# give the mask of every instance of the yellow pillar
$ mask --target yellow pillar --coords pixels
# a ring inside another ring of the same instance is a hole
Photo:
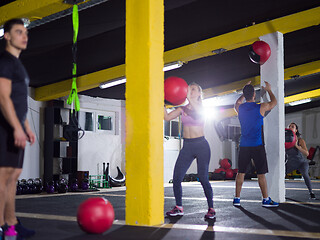
[[[164,5],[163,0],[126,0],[126,75],[127,79],[126,88],[126,198],[126,223],[130,225],[155,225],[163,223],[164,219],[163,207],[164,203],[163,172],[163,131],[164,77],[163,70],[164,32]]]

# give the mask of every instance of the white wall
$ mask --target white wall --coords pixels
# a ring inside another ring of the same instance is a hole
[[[123,144],[125,139],[125,129],[124,125],[125,121],[124,117],[125,107],[125,103],[121,100],[117,100],[97,98],[79,95],[81,110],[79,111],[90,112],[96,114],[112,112],[115,114],[115,134],[107,133],[103,131],[86,131],[84,137],[78,141],[78,171],[89,171],[90,175],[103,175],[103,163],[110,163],[110,173],[112,177],[117,177],[117,170],[116,168],[118,165],[122,172],[125,173],[125,145]]]
[[[173,174],[174,166],[178,157],[179,153],[180,145],[180,141],[179,139],[171,138],[168,139],[164,138],[164,145],[163,143],[164,151],[164,182],[167,183],[173,178]],[[184,140],[181,140],[181,148],[182,146],[182,141]]]
[[[211,157],[209,167],[209,171],[211,172],[215,170],[217,168],[219,168],[219,161],[220,159],[225,157],[224,151],[224,147],[218,136],[214,127],[214,120],[212,119],[207,119],[205,124],[204,133],[205,131],[205,136],[209,144],[211,151]],[[171,145],[169,149],[167,142],[164,146],[165,154],[164,152],[165,164],[165,177],[171,176],[170,180],[172,177],[172,173],[171,175],[167,172],[169,171],[173,172],[173,168],[177,157],[179,152],[178,150],[179,148],[177,144],[175,150]],[[187,172],[187,174],[193,173],[197,173],[197,167],[196,160],[194,160]],[[169,168],[171,167],[172,169]]]
[[[207,119],[205,123],[205,129],[204,127],[205,136],[209,144],[211,151],[211,157],[209,167],[209,171],[212,172],[217,168],[219,168],[219,160],[226,157],[225,155],[224,146],[222,142],[221,142],[217,133],[216,132],[214,125],[214,119]]]
[[[42,132],[41,128],[43,127],[42,115],[41,113],[44,103],[35,101],[30,97],[28,97],[28,108],[29,106],[27,118],[30,126],[36,137],[35,143],[31,147],[28,143],[25,149],[25,154],[24,161],[23,170],[19,178],[20,179],[36,178],[40,177],[40,170],[41,168],[40,159],[43,159],[43,141],[40,139],[43,139]]]

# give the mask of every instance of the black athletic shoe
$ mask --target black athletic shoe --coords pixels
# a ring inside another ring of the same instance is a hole
[[[316,199],[315,194],[314,193],[310,193],[310,198],[314,200]]]
[[[8,225],[6,224],[2,226],[0,226],[0,240],[4,240],[4,232],[8,229]]]
[[[30,229],[25,228],[21,223],[22,222],[18,219],[17,218],[18,222],[15,226],[15,229],[18,234],[19,238],[23,238],[22,239],[31,237],[32,236],[35,234],[35,231]]]

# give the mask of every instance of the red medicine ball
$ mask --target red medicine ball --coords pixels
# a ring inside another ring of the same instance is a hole
[[[263,65],[269,58],[271,54],[271,50],[269,45],[266,42],[262,41],[256,41],[250,46],[249,55],[251,61],[257,64]]]
[[[107,230],[112,226],[114,219],[114,211],[113,207],[110,202],[106,199],[101,197],[93,197],[95,198],[90,198],[81,203],[78,209],[77,216],[77,221],[81,229],[86,232],[89,233],[101,234]]]
[[[232,179],[234,175],[234,173],[232,169],[227,169],[226,172],[226,178],[228,179]]]
[[[186,100],[188,89],[188,85],[185,81],[184,79],[178,77],[172,76],[173,77],[168,77],[164,82],[164,99],[173,105],[178,105],[182,104]]]
[[[226,158],[221,160],[220,161],[220,166],[225,169],[227,169],[231,168],[232,164],[231,160]]]
[[[221,173],[221,172],[225,173],[225,169],[223,168],[217,168],[219,169],[215,169],[214,173]]]
[[[285,149],[289,149],[294,147],[296,143],[297,139],[295,132],[294,132],[290,129],[286,128],[285,131]]]

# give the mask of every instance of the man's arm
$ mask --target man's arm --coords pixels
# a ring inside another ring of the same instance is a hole
[[[239,112],[239,106],[243,103],[245,98],[243,94],[237,99],[237,100],[234,106],[234,110],[235,109],[238,114]]]
[[[266,86],[262,88],[268,93],[270,97],[270,101],[265,103],[262,103],[260,108],[260,112],[263,117],[265,114],[265,112],[270,111],[277,105],[277,100],[273,93],[271,89],[271,85],[267,82],[265,81]]]
[[[12,127],[14,132],[14,141],[15,146],[22,148],[25,148],[27,137],[17,116],[14,107],[13,103],[10,97],[11,94],[12,84],[10,80],[6,78],[0,78],[0,109],[3,115],[7,121]]]

